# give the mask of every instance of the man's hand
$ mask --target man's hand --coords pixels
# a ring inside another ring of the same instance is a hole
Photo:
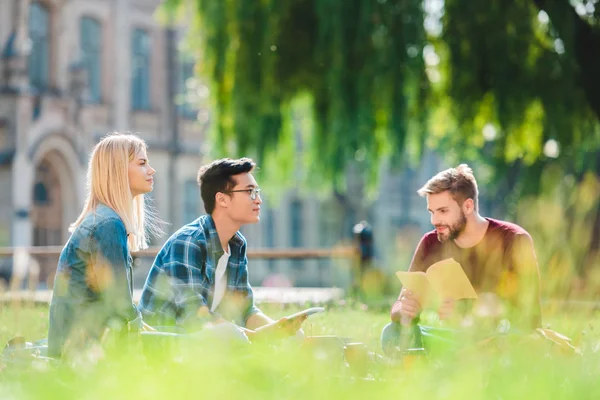
[[[307,317],[306,315],[292,319],[290,319],[283,317],[278,320],[274,322],[260,327],[254,330],[254,334],[250,333],[250,336],[256,337],[271,336],[286,337],[294,335],[300,329],[303,322]]]
[[[308,315],[305,315],[291,319],[284,317],[277,321],[277,324],[279,324],[281,333],[286,336],[291,336],[296,334],[301,328],[302,323],[307,319]]]
[[[403,288],[398,299],[392,308],[391,315],[392,322],[393,321],[401,322],[404,325],[409,325],[416,316],[420,313],[421,309],[421,305],[418,300],[416,296],[412,292],[408,290]]]
[[[441,321],[442,320],[447,320],[453,315],[455,307],[456,302],[452,299],[445,299],[440,306],[438,310],[438,315]]]

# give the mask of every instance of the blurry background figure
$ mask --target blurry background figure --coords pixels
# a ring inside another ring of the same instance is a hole
[[[353,231],[354,238],[357,248],[358,254],[353,273],[352,295],[366,297],[376,296],[382,294],[385,284],[385,277],[382,271],[374,267],[374,257],[375,255],[373,230],[369,223],[363,220],[354,226]]]
[[[360,255],[361,266],[364,271],[364,268],[370,266],[371,263],[374,257],[373,232],[372,228],[367,222],[363,220],[354,226],[353,233],[359,247]]]

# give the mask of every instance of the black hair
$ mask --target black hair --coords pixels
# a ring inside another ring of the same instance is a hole
[[[254,170],[256,164],[252,159],[248,158],[233,159],[227,158],[223,158],[212,162],[201,167],[198,172],[197,180],[206,212],[210,214],[214,211],[215,205],[215,197],[218,192],[226,192],[232,189],[236,183],[232,176],[244,173],[248,173]]]

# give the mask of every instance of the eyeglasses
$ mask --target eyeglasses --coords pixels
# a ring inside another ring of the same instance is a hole
[[[237,190],[230,190],[225,193],[245,192],[249,194],[251,199],[255,201],[257,197],[261,195],[260,194],[261,189],[256,187],[254,188],[245,189]]]

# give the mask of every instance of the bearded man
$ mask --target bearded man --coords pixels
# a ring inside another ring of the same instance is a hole
[[[504,311],[502,322],[514,331],[529,333],[541,325],[539,269],[532,239],[526,230],[516,224],[480,216],[478,204],[478,187],[472,169],[465,164],[440,172],[428,181],[417,193],[426,199],[434,230],[425,234],[418,245],[408,271],[426,271],[434,263],[451,257],[460,264],[480,298],[489,298],[490,293],[501,304]],[[391,321],[383,330],[381,340],[384,353],[391,355],[398,351],[400,347],[423,347],[422,336],[427,331],[426,336],[435,336],[440,332],[422,327],[418,324],[423,305],[419,302],[420,295],[403,288],[391,311]],[[458,302],[443,298],[438,313],[440,320],[448,319],[460,314],[464,318],[476,304],[468,300]],[[401,344],[403,326],[413,335],[408,344]]]

